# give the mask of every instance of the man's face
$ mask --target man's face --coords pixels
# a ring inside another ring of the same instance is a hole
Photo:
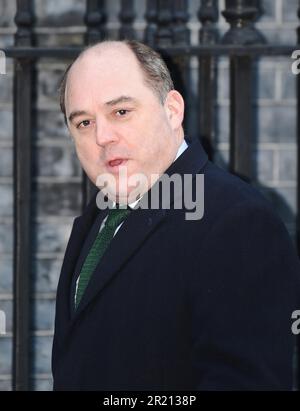
[[[116,184],[108,183],[107,192],[109,197],[115,201],[126,202],[127,197],[134,188],[131,176],[142,173],[145,178],[140,191],[145,193],[151,184],[151,174],[161,175],[174,160],[178,148],[183,138],[183,131],[181,125],[183,114],[183,101],[178,92],[171,90],[163,106],[155,94],[145,83],[142,72],[132,52],[124,44],[99,51],[90,50],[76,61],[69,72],[65,96],[66,114],[70,132],[74,139],[78,157],[86,173],[95,184],[99,176],[108,175]]]

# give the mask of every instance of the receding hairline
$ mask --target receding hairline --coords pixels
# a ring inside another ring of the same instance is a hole
[[[93,45],[89,46],[81,52],[75,61],[80,58],[83,58],[86,54],[94,52],[101,52],[103,48],[103,50],[118,49],[122,49],[127,50],[134,55],[133,51],[131,50],[129,45],[124,41],[114,40],[105,40]]]
[[[124,55],[128,54],[133,57],[136,62],[138,67],[140,67],[139,62],[136,56],[130,46],[123,41],[113,40],[106,40],[91,46],[89,46],[83,50],[71,64],[70,71],[71,71],[78,61],[78,63],[89,55],[93,56],[102,57],[103,55],[102,53],[107,51],[108,52],[116,50],[117,51],[124,50]]]

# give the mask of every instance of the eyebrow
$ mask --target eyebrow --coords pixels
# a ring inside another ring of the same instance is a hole
[[[128,102],[137,103],[137,100],[135,98],[128,96],[123,95],[121,96],[116,98],[105,103],[105,105],[109,106],[113,106],[116,105],[120,103]]]
[[[83,110],[77,110],[79,111],[74,111],[70,114],[68,118],[69,122],[72,122],[74,118],[79,117],[77,116],[88,115],[88,112],[87,112]]]

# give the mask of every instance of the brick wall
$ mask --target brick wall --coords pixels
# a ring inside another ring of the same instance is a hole
[[[42,58],[37,64],[38,92],[35,129],[33,133],[34,162],[33,167],[33,191],[36,207],[32,216],[33,232],[32,304],[33,308],[32,329],[32,378],[33,390],[48,390],[52,388],[50,363],[53,332],[55,293],[64,251],[74,216],[80,213],[81,199],[80,192],[81,170],[71,141],[58,108],[57,90],[60,78],[68,62]],[[296,122],[295,77],[290,70],[291,58],[262,58],[257,65],[256,142],[253,146],[253,162],[256,176],[255,183],[272,202],[293,236],[295,232],[296,188]],[[12,179],[12,61],[7,60],[7,74],[0,76],[0,294],[0,309],[6,313],[7,331],[5,336],[0,335],[0,390],[11,390],[12,312],[12,212],[13,208]],[[82,43],[85,0],[35,0],[37,41],[39,45],[77,45]],[[264,33],[270,42],[287,43],[296,43],[297,0],[264,0],[265,15],[257,25]],[[228,139],[229,135],[228,62],[220,58],[219,66],[217,113],[218,126],[215,161],[226,168],[228,156]],[[2,0],[0,4],[0,48],[13,44],[15,1]],[[190,18],[191,40],[194,45],[197,41],[199,26],[196,13],[199,1],[190,1]],[[118,0],[107,1],[109,8],[109,29],[112,37],[116,36],[118,25],[117,18]],[[145,1],[136,1],[138,17],[135,26],[141,39],[145,23],[143,19]],[[197,78],[197,61],[192,60],[192,78]],[[221,34],[229,27],[222,17],[219,24]],[[196,109],[191,106],[191,118],[197,118]],[[220,0],[220,10],[224,2]]]

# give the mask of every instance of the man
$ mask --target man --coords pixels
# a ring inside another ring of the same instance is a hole
[[[88,206],[82,216],[76,218],[66,252],[58,287],[52,364],[55,390],[189,390],[292,389],[294,339],[291,329],[291,315],[299,306],[299,262],[285,229],[263,198],[248,184],[218,168],[209,161],[199,142],[190,142],[185,138],[182,126],[184,103],[181,96],[174,88],[168,70],[159,55],[145,45],[132,41],[100,43],[84,51],[65,73],[61,89],[61,106],[81,164],[88,176],[102,191]],[[159,207],[142,207],[144,199],[149,200],[163,177],[180,176],[186,184],[186,189],[174,190],[166,203],[159,198]],[[203,198],[198,196],[200,175],[204,175],[204,211],[198,218],[187,218],[187,206],[174,207],[177,197],[191,194],[198,204]],[[111,221],[119,212],[125,213],[114,226]],[[137,175],[142,175],[137,188],[132,182]],[[106,198],[110,207],[103,207]]]

